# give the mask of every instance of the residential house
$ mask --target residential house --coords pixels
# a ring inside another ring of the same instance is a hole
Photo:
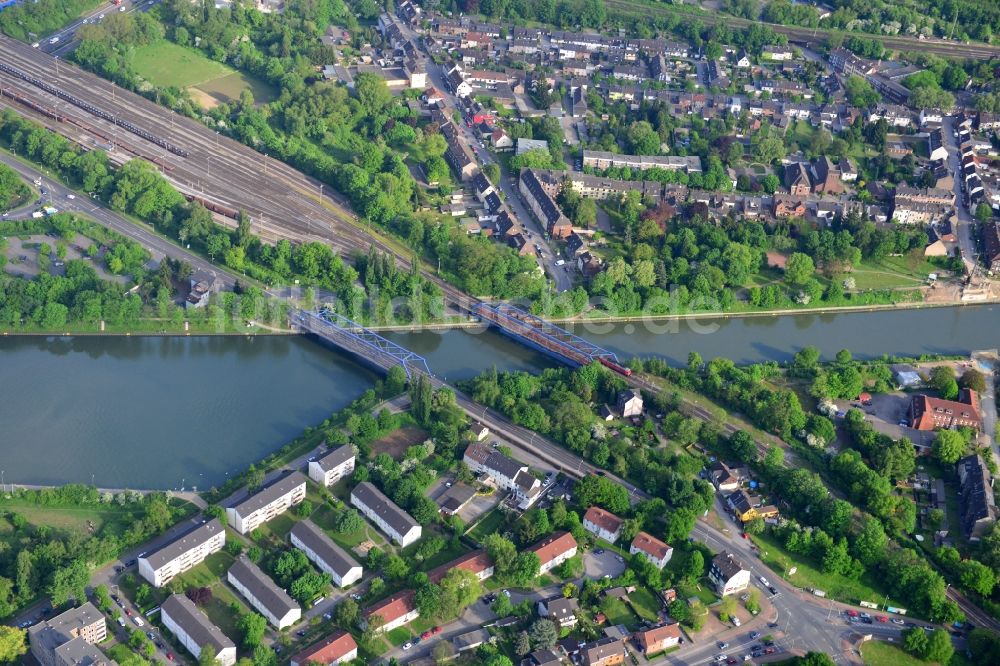
[[[623,155],[605,151],[583,150],[582,166],[600,170],[611,168],[629,168],[635,170],[645,170],[653,168],[658,168],[676,171],[680,170],[690,173],[701,172],[702,166],[700,158],[696,156],[655,156]]]
[[[742,522],[747,522],[756,517],[753,507],[760,506],[759,498],[752,497],[743,490],[738,490],[727,497],[727,503],[738,519]]]
[[[300,652],[291,658],[290,666],[312,666],[317,663],[326,666],[335,666],[348,663],[356,659],[358,655],[358,647],[352,635],[344,630],[337,630],[322,641]]]
[[[531,474],[527,465],[510,457],[483,443],[475,442],[466,449],[463,459],[473,473],[482,474],[499,489],[511,491],[525,508],[530,507],[540,497],[543,487],[540,481]]]
[[[943,122],[944,117],[941,111],[936,109],[922,109],[919,114],[919,122],[921,127],[932,126],[940,126]]]
[[[726,464],[721,461],[716,461],[710,469],[708,474],[711,481],[718,491],[734,491],[739,488],[741,477],[738,473],[730,469]]]
[[[630,545],[629,551],[630,555],[640,554],[646,559],[661,570],[668,563],[672,556],[673,548],[666,543],[643,531],[639,531],[636,535]]]
[[[394,541],[403,548],[417,541],[422,536],[422,528],[411,516],[400,508],[371,483],[366,481],[358,484],[351,492],[351,504],[356,507]]]
[[[724,596],[741,592],[749,586],[750,580],[750,571],[744,568],[741,562],[730,553],[723,551],[713,558],[709,573],[709,578],[715,586],[718,594]]]
[[[964,457],[958,461],[957,468],[961,490],[959,498],[960,508],[960,520],[964,535],[968,540],[977,541],[996,523],[997,510],[993,490],[993,480],[983,458],[978,454]]]
[[[842,182],[842,175],[839,168],[829,157],[824,156],[815,160],[812,165],[813,187],[813,192],[821,194],[841,194],[845,192],[845,188]]]
[[[533,170],[526,168],[521,170],[519,190],[532,212],[547,230],[550,235],[556,238],[563,238],[572,233],[572,225],[542,186]]]
[[[559,596],[537,602],[537,609],[540,617],[546,617],[552,621],[561,629],[568,629],[576,626],[577,622],[577,616],[576,614],[579,609],[579,605],[576,599]]]
[[[948,152],[944,141],[942,129],[936,129],[928,132],[928,159],[933,161],[938,160],[948,160]]]
[[[210,646],[215,656],[215,663],[219,666],[232,666],[236,661],[236,646],[192,601],[182,594],[173,594],[161,604],[160,619],[166,629],[172,633],[176,641],[182,645],[196,660],[200,657],[203,647]]]
[[[790,60],[795,56],[791,48],[786,46],[777,46],[769,45],[762,48],[761,59],[776,61],[786,61]]]
[[[255,492],[233,505],[226,508],[227,523],[240,534],[247,534],[262,524],[283,513],[291,507],[300,503],[306,498],[306,477],[299,472],[289,471],[278,476]]]
[[[513,145],[513,142],[507,133],[501,129],[497,129],[490,135],[490,142],[494,149],[498,151],[505,151],[511,149]]]
[[[982,430],[982,421],[977,393],[970,389],[962,389],[958,401],[945,400],[921,394],[911,396],[909,411],[911,427],[918,430],[928,431],[938,429],[967,427],[977,430]]]
[[[681,643],[681,635],[679,626],[677,622],[672,621],[649,628],[637,631],[632,637],[645,658],[649,658]]]
[[[784,184],[790,195],[801,197],[808,196],[811,191],[812,187],[806,163],[796,162],[785,166],[784,171]]]
[[[355,452],[351,445],[347,444],[334,449],[315,460],[308,462],[308,474],[311,479],[322,486],[328,487],[333,485],[353,472],[355,468]]]
[[[458,635],[451,639],[452,646],[457,654],[461,654],[464,652],[475,649],[486,643],[492,643],[494,640],[487,630],[480,628]]]
[[[803,217],[806,212],[805,202],[798,197],[775,194],[773,198],[773,214],[775,218]]]
[[[552,650],[546,649],[540,649],[530,653],[526,659],[522,661],[521,666],[563,666],[564,662],[559,654]]]
[[[591,506],[586,512],[583,518],[583,527],[600,538],[611,543],[615,543],[620,536],[621,528],[624,521],[615,515],[599,507]]]
[[[991,271],[996,272],[1000,272],[1000,222],[993,221],[983,224],[982,238],[983,256],[984,261]]]
[[[643,411],[643,400],[639,391],[634,389],[619,391],[616,406],[623,418],[637,417],[642,415]]]
[[[205,271],[196,271],[189,280],[189,293],[185,301],[185,308],[191,308],[191,309],[204,307],[208,302],[217,278]]]
[[[476,550],[465,554],[428,572],[428,579],[433,583],[438,584],[450,571],[458,569],[464,570],[474,574],[480,582],[494,575],[494,565],[492,560],[485,550]]]
[[[419,617],[419,611],[414,603],[414,590],[404,590],[382,600],[362,610],[361,614],[362,620],[362,626],[366,631],[370,619],[377,616],[381,619],[381,625],[378,629],[377,633],[384,633],[408,623]]]
[[[290,543],[300,550],[322,571],[330,575],[333,583],[339,587],[346,587],[360,580],[363,572],[362,567],[342,548],[331,540],[328,535],[311,521],[307,519],[296,523],[292,528],[289,534]]]
[[[845,157],[840,160],[839,166],[841,174],[841,179],[847,182],[853,182],[857,181],[859,173],[853,162],[849,158]]]
[[[744,49],[741,48],[735,55],[734,59],[734,63],[736,67],[742,68],[746,68],[750,67],[751,61],[748,52]]]
[[[528,552],[533,552],[539,557],[541,574],[546,573],[557,566],[576,555],[578,551],[578,544],[571,534],[563,530],[552,534],[527,549]]]
[[[442,513],[448,516],[455,515],[470,502],[475,495],[475,489],[461,482],[456,482],[449,488],[438,498],[437,502]]]
[[[301,617],[301,608],[286,592],[279,587],[255,564],[243,554],[227,571],[227,581],[249,602],[250,606],[262,615],[278,630],[288,627],[298,622]]]
[[[461,68],[456,65],[447,73],[445,81],[448,86],[456,96],[462,99],[469,97],[472,92],[472,86],[465,78]]]
[[[211,519],[179,535],[166,544],[137,558],[139,574],[155,588],[159,588],[170,582],[175,576],[188,570],[201,563],[208,555],[220,551],[225,543],[225,532],[223,524],[217,519]]]
[[[41,666],[72,666],[76,664],[113,665],[117,663],[110,660],[95,646],[108,638],[104,615],[88,601],[79,606],[65,611],[54,617],[40,621],[28,628],[27,634],[31,654]]]
[[[624,663],[625,653],[625,645],[623,640],[619,638],[604,637],[596,641],[588,643],[581,648],[580,659],[579,663],[583,666],[613,666]]]

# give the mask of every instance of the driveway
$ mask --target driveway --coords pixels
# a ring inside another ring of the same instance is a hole
[[[585,552],[583,559],[586,578],[597,579],[608,577],[614,578],[621,575],[626,570],[626,565],[623,558],[619,561],[620,556],[614,551],[605,548],[600,555],[595,552],[602,549],[598,548]]]

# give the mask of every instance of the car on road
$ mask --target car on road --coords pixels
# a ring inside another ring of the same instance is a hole
[[[420,637],[422,640],[426,640],[432,637],[432,632],[428,630],[428,631],[423,632]]]
[[[166,657],[169,661],[173,661],[174,660],[174,656],[173,653],[167,653]]]
[[[332,614],[328,612],[329,613],[324,613],[322,617],[323,617],[324,620],[328,620],[332,619]]]
[[[871,617],[863,617],[862,616],[861,621],[866,624],[873,624],[873,621]]]
[[[905,625],[905,621],[902,620],[897,618],[894,618],[890,621],[894,624],[901,626]]]
[[[67,199],[73,200],[77,197],[74,194],[70,193],[68,194],[67,195]]]
[[[403,644],[402,649],[405,650],[403,651],[408,650],[412,647],[412,643],[408,641]]]
[[[880,615],[876,617],[876,620],[881,623],[887,623],[888,621],[888,617],[884,615]]]
[[[133,622],[139,627],[143,627],[145,623],[144,622],[138,615],[136,615],[132,617]]]
[[[431,629],[431,633],[434,635],[440,634],[443,628],[439,626],[435,626]]]
[[[778,593],[777,589],[773,586],[768,586],[769,593],[773,596],[778,594]]]
[[[752,631],[749,635],[750,640],[757,640],[761,636],[760,632],[756,631]]]
[[[503,589],[502,592],[507,598],[511,598],[511,594],[509,590],[507,589]]]
[[[846,612],[848,616],[853,617],[858,617],[859,613],[857,611],[853,610],[847,610]]]
[[[295,632],[297,637],[304,637],[306,634],[307,633],[303,630],[300,630]]]
[[[861,618],[871,618],[871,616],[869,613],[865,612],[861,612],[860,615]]]
[[[717,645],[718,649],[723,650],[727,649],[729,646],[727,642],[724,642],[720,641]]]
[[[150,632],[146,632],[147,639],[148,637],[150,641],[154,641],[155,639],[155,637],[152,631],[148,631]]]
[[[725,654],[720,654],[715,657],[715,662],[720,663],[725,662],[728,658],[729,657]]]
[[[595,555],[601,555],[604,553],[604,549],[602,548],[598,548],[593,551]]]
[[[356,593],[350,593],[350,598],[356,601],[360,601],[362,599],[361,595],[360,595]]]
[[[769,587],[771,585],[770,584],[766,578],[760,575],[759,579],[760,583],[765,587]]]

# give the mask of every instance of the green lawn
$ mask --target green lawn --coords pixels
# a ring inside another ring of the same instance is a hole
[[[467,535],[478,543],[482,543],[486,536],[497,532],[507,519],[506,513],[498,507],[496,507],[483,517]]]
[[[784,576],[789,582],[798,587],[824,590],[829,598],[850,603],[861,601],[882,601],[885,597],[886,591],[882,589],[871,579],[867,575],[856,581],[841,575],[826,574],[822,572],[811,563],[787,552],[781,543],[769,534],[763,534],[750,537],[761,550],[761,560],[774,571],[783,572],[796,566],[796,573]],[[890,596],[888,603],[892,604],[893,600]]]
[[[696,587],[687,583],[682,583],[677,586],[679,598],[684,599],[694,597],[700,600],[705,607],[715,603],[719,598],[715,593],[713,588],[707,578],[703,578]]]
[[[660,602],[652,592],[644,587],[638,587],[635,591],[629,594],[629,599],[632,605],[634,611],[644,619],[657,620],[661,606]]]
[[[227,571],[236,560],[224,550],[210,555],[202,563],[177,577],[185,587],[208,587],[225,578]]]
[[[605,598],[600,605],[602,611],[606,615],[609,625],[614,625],[621,624],[631,629],[639,624],[639,617],[620,599]]]
[[[223,64],[211,60],[195,49],[183,47],[165,40],[161,40],[138,48],[131,54],[131,64],[138,74],[156,86],[186,88],[236,73],[233,69]]]
[[[928,662],[924,662],[912,656],[899,647],[889,643],[875,640],[865,642],[862,646],[861,651],[863,662],[866,666],[927,666]]]
[[[887,257],[878,261],[869,261],[861,262],[851,273],[838,276],[839,280],[849,276],[854,278],[858,289],[878,289],[902,287],[918,287],[926,281],[928,274],[935,272],[941,272],[939,268],[925,259],[919,250],[915,250],[902,257]]]
[[[132,522],[135,514],[129,510],[111,505],[107,508],[42,506],[14,499],[0,501],[0,511],[19,513],[31,524],[37,526],[46,526],[59,530],[78,532],[82,534],[98,534],[105,527],[114,528],[116,532],[123,532]],[[3,521],[3,525],[8,526],[7,522]]]
[[[386,636],[393,646],[398,647],[407,641],[411,636],[411,631],[407,626],[402,626],[387,632]]]
[[[422,563],[419,567],[421,571],[428,571],[436,567],[456,559],[471,550],[459,542],[453,547],[450,539],[447,545],[440,551]],[[419,547],[419,542],[409,547],[406,554],[410,554]]]

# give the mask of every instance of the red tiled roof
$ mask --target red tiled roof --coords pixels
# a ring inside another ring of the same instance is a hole
[[[327,664],[342,658],[353,650],[357,649],[357,645],[353,637],[345,631],[338,630],[321,642],[299,653],[291,659],[294,663],[305,665],[313,662]]]
[[[533,552],[537,554],[542,565],[543,565],[570,550],[577,547],[577,543],[571,534],[567,532],[559,532],[551,535],[545,539],[527,549],[529,552]]]
[[[636,632],[635,637],[636,641],[644,653],[651,649],[659,649],[660,644],[666,639],[680,639],[680,634],[679,625],[675,622],[673,623],[653,628],[645,631]]]
[[[584,515],[584,521],[589,522],[611,533],[617,532],[624,521],[615,515],[599,507],[591,506]]]
[[[466,570],[478,575],[483,571],[493,566],[493,562],[485,550],[478,550],[466,554],[450,562],[444,564],[428,572],[428,578],[431,582],[436,584],[447,575],[450,570],[458,568]]]
[[[939,427],[951,427],[955,425],[969,425],[974,422],[981,428],[981,416],[979,411],[978,398],[976,392],[968,389],[963,389],[959,401],[950,401],[923,395],[916,395],[912,397],[911,402],[912,428],[919,430],[932,430]]]
[[[669,545],[662,541],[643,531],[639,531],[635,537],[631,545],[636,548],[650,555],[658,560],[662,559],[672,549]]]
[[[376,615],[380,616],[385,624],[392,622],[412,611],[415,609],[414,600],[414,590],[405,590],[380,601],[364,609],[362,616],[367,619],[372,616]]]

